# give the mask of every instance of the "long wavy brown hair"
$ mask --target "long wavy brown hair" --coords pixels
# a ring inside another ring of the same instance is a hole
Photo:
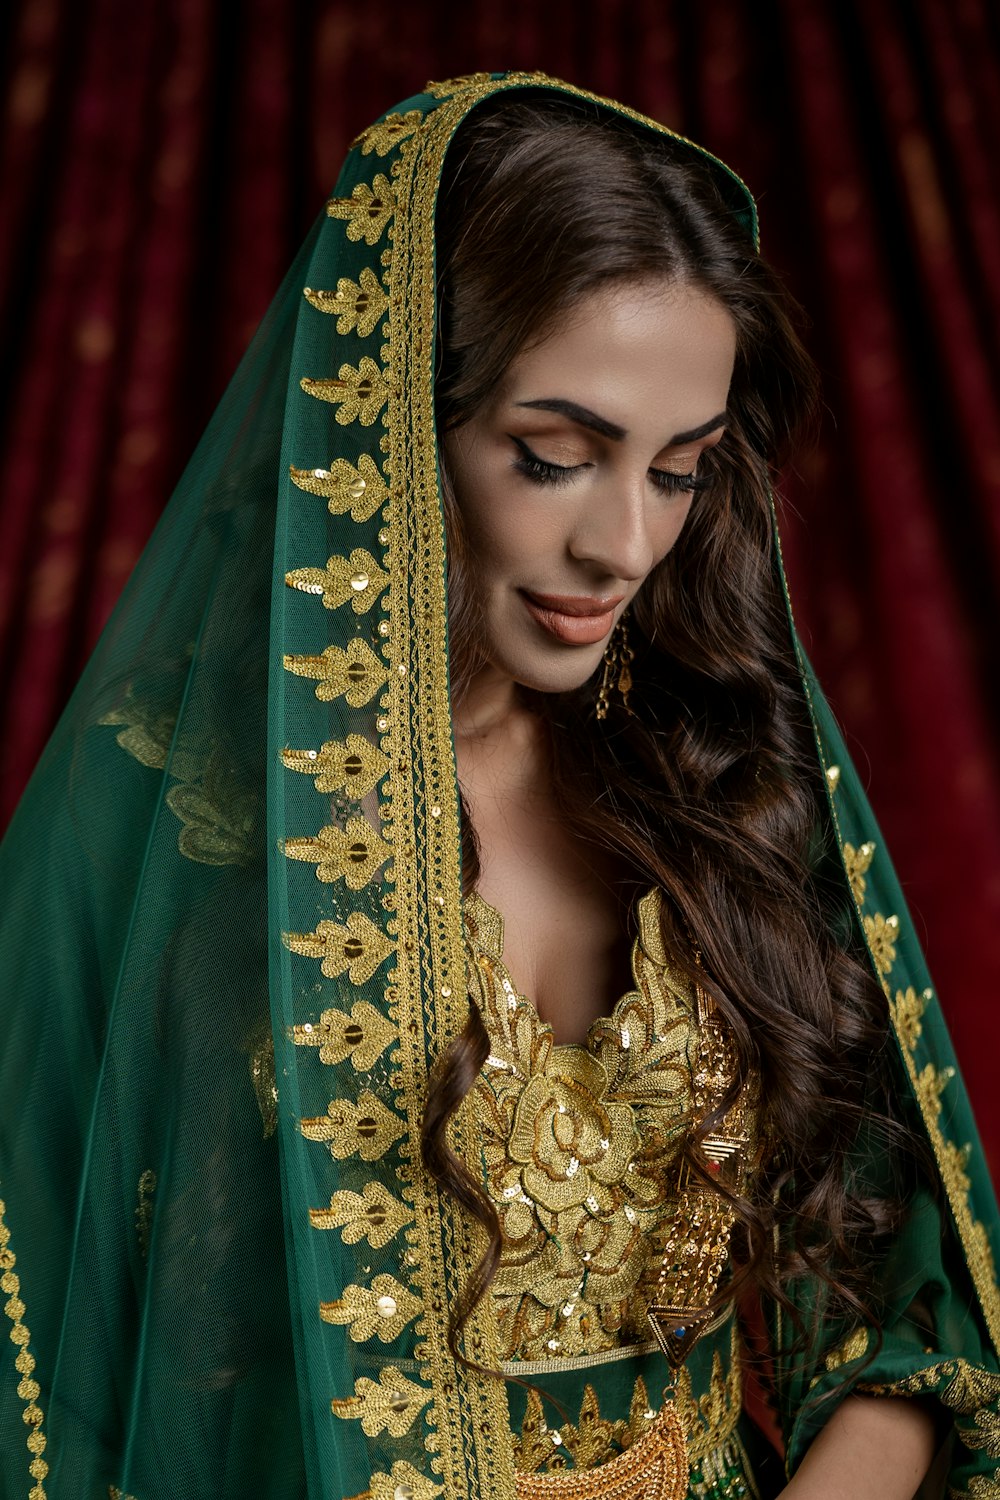
[[[868,1314],[870,1255],[899,1216],[891,1172],[880,1185],[866,1180],[858,1162],[870,1153],[873,1130],[892,1145],[885,1000],[862,958],[825,809],[824,791],[790,632],[770,505],[777,466],[815,401],[815,372],[794,330],[795,306],[749,240],[721,173],[688,148],[575,100],[499,97],[471,114],[448,155],[438,211],[440,326],[436,391],[439,433],[461,426],[489,399],[517,354],[551,330],[578,300],[603,284],[655,277],[694,285],[728,308],[737,329],[737,351],[725,437],[704,459],[714,484],[697,495],[680,540],[643,586],[632,607],[635,643],[633,717],[613,706],[604,723],[594,722],[594,682],[571,694],[531,697],[534,708],[548,719],[559,811],[580,837],[623,856],[640,880],[661,888],[665,951],[710,993],[736,1038],[742,1080],[756,1072],[761,1082],[767,1152],[747,1197],[737,1201],[736,1280],[752,1283],[795,1315],[788,1293],[790,1279],[813,1275],[824,1314]],[[452,1343],[495,1273],[502,1247],[498,1216],[481,1183],[448,1148],[447,1123],[473,1086],[490,1048],[480,1012],[471,1005],[468,1025],[436,1061],[421,1143],[426,1167],[485,1229],[489,1245],[455,1312]],[[478,664],[478,621],[464,563],[461,518],[445,473],[453,701],[459,701]],[[464,808],[464,881],[474,888],[479,868],[475,832]],[[701,1173],[694,1147],[720,1118],[721,1110],[694,1129],[687,1148],[694,1171]]]

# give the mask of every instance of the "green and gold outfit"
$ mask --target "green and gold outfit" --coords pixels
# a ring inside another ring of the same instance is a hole
[[[499,90],[577,92],[530,74],[435,83],[366,130],[206,433],[45,754],[0,853],[3,1031],[0,1065],[0,1283],[8,1334],[0,1358],[0,1495],[5,1500],[435,1500],[514,1500],[516,1476],[577,1471],[602,1495],[601,1465],[632,1445],[655,1419],[668,1371],[645,1318],[673,1205],[665,1191],[690,1114],[699,1026],[691,995],[660,945],[656,891],[639,902],[633,969],[618,1005],[580,1047],[557,1046],[504,966],[502,920],[480,899],[462,900],[458,797],[450,720],[444,547],[434,422],[435,198],[449,141],[470,109]],[[898,1114],[928,1142],[938,1177],[918,1193],[880,1276],[880,1332],[823,1320],[807,1356],[791,1356],[788,1326],[773,1319],[772,1350],[790,1471],[842,1396],[854,1388],[935,1398],[951,1420],[947,1494],[1000,1496],[1000,1305],[995,1278],[996,1207],[946,1033],[892,868],[834,724],[800,653],[831,821],[862,940],[884,989],[898,1046]],[[422,1168],[418,1143],[431,1062],[466,1023],[470,990],[487,1024],[492,1052],[451,1133],[456,1151],[481,1167],[504,1230],[500,1273],[468,1323],[465,1349],[487,1374],[448,1353],[448,1319],[482,1251],[482,1236]],[[680,1368],[674,1399],[687,1433],[691,1496],[773,1495],[782,1487],[743,1411],[740,1338],[725,1309]],[[722,165],[708,160],[734,215],[755,235],[753,200]],[[746,1098],[742,1121],[752,1135],[758,1100]],[[662,126],[593,100],[661,136]],[[817,1293],[798,1289],[807,1318]]]

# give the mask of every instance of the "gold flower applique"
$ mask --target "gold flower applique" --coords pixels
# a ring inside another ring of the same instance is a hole
[[[659,938],[659,898],[654,893],[639,904],[640,936],[632,954],[636,988],[617,1003],[612,1016],[594,1024],[586,1045],[557,1045],[530,1002],[518,993],[502,962],[502,919],[476,895],[467,904],[471,986],[480,1003],[490,1038],[490,1053],[478,1086],[477,1109],[487,1190],[498,1208],[503,1238],[501,1262],[492,1287],[504,1358],[527,1359],[596,1352],[625,1339],[645,1338],[644,1276],[655,1254],[655,1232],[666,1213],[664,1188],[689,1116],[692,1086],[687,1052],[692,1023],[684,981],[669,971]]]

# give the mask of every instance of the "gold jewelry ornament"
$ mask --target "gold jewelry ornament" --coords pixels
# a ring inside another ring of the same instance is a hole
[[[516,1473],[516,1500],[683,1500],[688,1493],[689,1471],[685,1436],[677,1408],[668,1400],[650,1426],[629,1449],[595,1468],[542,1474]]]
[[[606,718],[610,704],[610,693],[616,689],[620,693],[625,711],[630,714],[629,697],[633,684],[631,665],[634,659],[634,653],[629,642],[626,614],[622,614],[611,634],[603,657],[603,672],[596,705],[596,718],[602,721]]]

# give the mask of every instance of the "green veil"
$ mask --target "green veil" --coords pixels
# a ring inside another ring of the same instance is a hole
[[[482,1250],[476,1232],[421,1168],[419,1134],[430,1062],[467,1019],[458,801],[449,709],[445,566],[433,411],[435,197],[449,140],[468,111],[497,90],[572,90],[535,74],[477,75],[431,85],[365,131],[229,388],[54,734],[0,852],[3,1041],[0,1059],[0,1280],[8,1335],[0,1355],[0,1497],[152,1500],[513,1498],[513,1463],[505,1387],[447,1353],[448,1317]],[[997,1496],[1000,1307],[995,1280],[996,1209],[960,1080],[900,891],[856,776],[803,656],[801,664],[845,874],[898,1037],[901,1110],[930,1143],[941,1184],[917,1204],[899,1245],[901,1306],[924,1289],[937,1343],[838,1328],[806,1364],[782,1361],[783,1331],[774,1330],[783,1419],[793,1465],[831,1407],[818,1398],[853,1384],[938,1396],[955,1418],[951,1492]],[[469,1323],[467,1352],[485,1367],[497,1362],[488,1297]],[[716,162],[720,189],[754,235],[755,208],[743,185]],[[454,1126],[455,1150],[474,1158],[476,1121],[467,1111]],[[662,126],[593,99],[661,135]]]

